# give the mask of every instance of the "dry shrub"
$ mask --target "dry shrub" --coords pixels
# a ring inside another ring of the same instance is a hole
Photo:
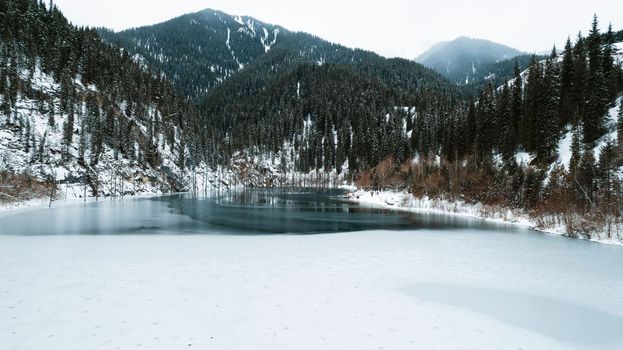
[[[53,186],[53,182],[43,182],[37,179],[33,176],[26,173],[17,174],[4,170],[6,171],[0,171],[0,203],[10,203],[37,198],[49,197]]]
[[[437,198],[444,193],[444,184],[448,180],[439,172],[433,172],[435,173],[430,173],[414,183],[412,192],[416,197],[420,198],[424,196],[428,196],[432,198]]]
[[[363,172],[356,178],[355,183],[358,186],[364,188],[371,188],[376,189],[391,188],[395,189],[405,187],[406,183],[405,179],[409,171],[408,163],[399,166],[395,161],[393,157],[388,157],[381,162],[375,167],[368,171]]]

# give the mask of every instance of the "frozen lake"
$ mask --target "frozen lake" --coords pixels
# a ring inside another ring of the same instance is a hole
[[[247,191],[218,198],[195,198],[183,196],[78,204],[60,208],[32,210],[0,217],[0,339],[2,349],[376,349],[623,349],[623,248],[545,235],[518,228],[462,218],[400,213],[362,207],[341,201],[335,192]]]

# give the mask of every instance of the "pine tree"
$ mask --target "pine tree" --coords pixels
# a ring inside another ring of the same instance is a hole
[[[68,146],[70,146],[73,141],[74,123],[74,113],[73,108],[69,108],[67,120],[64,122],[63,127],[63,142]]]
[[[550,56],[546,63],[543,81],[543,99],[544,105],[542,110],[539,114],[540,120],[539,127],[537,131],[540,140],[539,147],[537,151],[538,157],[542,162],[547,163],[555,154],[559,137],[559,118],[558,120],[560,105],[560,68],[557,62],[557,54],[555,46]]]
[[[560,90],[560,114],[559,118],[561,128],[573,120],[575,109],[573,98],[574,80],[574,54],[572,44],[569,37],[566,42],[561,65]]]
[[[466,148],[465,148],[463,153],[468,154],[473,154],[475,146],[476,134],[476,105],[474,101],[470,100],[468,104],[468,109],[466,118],[464,135]],[[419,129],[417,126],[417,122],[421,119],[419,113],[416,122],[416,127],[411,136],[415,138]]]
[[[47,129],[44,133],[44,134],[40,141],[37,154],[37,159],[39,163],[43,163],[44,162],[45,152],[45,148],[47,136]]]
[[[576,125],[572,131],[571,157],[570,159],[569,170],[569,180],[578,195],[576,198],[579,198],[580,190],[578,187],[578,176],[580,163],[582,158],[581,139],[581,129]]]
[[[539,202],[541,197],[542,186],[543,180],[543,172],[540,170],[533,167],[528,167],[525,174],[524,187],[524,193],[523,195],[525,203],[524,202],[525,207],[530,208],[535,208]]]
[[[573,102],[575,109],[575,114],[573,119],[582,120],[586,110],[587,90],[587,79],[588,74],[587,69],[587,57],[585,43],[581,33],[579,33],[577,39],[573,52],[574,56],[573,81],[570,96]]]
[[[603,123],[603,118],[607,108],[607,95],[606,86],[603,73],[603,62],[602,41],[598,26],[597,15],[593,20],[592,28],[589,34],[588,41],[588,48],[589,68],[587,84],[587,95],[586,108],[583,114],[584,132],[584,143],[593,144],[599,137],[602,133],[604,128]]]
[[[30,153],[31,141],[31,129],[30,118],[28,117],[27,116],[26,121],[24,136],[24,141],[25,153]]]
[[[523,99],[523,81],[520,69],[517,63],[516,63],[514,71],[514,81],[512,89],[511,114],[511,119],[510,128],[508,131],[508,136],[507,147],[513,152],[517,149],[519,142],[519,134],[523,110],[522,111]]]
[[[502,93],[499,95],[498,100],[497,112],[498,118],[497,124],[500,132],[496,134],[500,136],[498,146],[502,151],[503,156],[505,160],[511,159],[514,154],[514,146],[512,140],[512,135],[511,135],[513,127],[512,112],[512,101],[510,88],[508,87],[508,83],[505,83],[502,88]]]
[[[55,107],[53,102],[51,100],[49,104],[48,115],[48,125],[53,129],[55,129]]]
[[[481,94],[478,105],[476,117],[476,128],[477,126],[475,141],[477,159],[481,162],[488,161],[491,157],[494,144],[494,128],[496,112],[495,99],[495,94],[494,87],[489,82]]]
[[[36,140],[35,132],[31,132],[31,140],[30,144],[32,149],[32,156],[30,160],[32,163],[36,162],[38,158],[37,153],[38,148]]]
[[[83,125],[80,129],[80,135],[78,153],[78,164],[82,165],[83,166],[87,163],[85,162],[86,142],[86,135],[85,128]]]
[[[544,96],[543,85],[543,68],[534,55],[529,70],[525,89],[524,102],[524,114],[525,116],[523,125],[524,145],[527,151],[534,152],[540,149],[540,145],[543,141],[540,137],[540,133],[541,125],[540,121],[544,105],[543,100]]]
[[[603,58],[602,67],[604,82],[606,84],[607,96],[608,101],[612,100],[617,94],[617,77],[614,62],[613,56],[616,50],[614,46],[615,42],[614,33],[613,34],[612,24],[610,24],[606,33],[603,38]]]

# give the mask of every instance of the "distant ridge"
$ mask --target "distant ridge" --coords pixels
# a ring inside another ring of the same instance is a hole
[[[468,84],[481,81],[490,73],[485,69],[492,64],[526,54],[526,53],[505,45],[486,40],[466,37],[460,37],[456,39],[448,42],[441,42],[435,45],[418,57],[416,61],[435,70],[457,84]]]

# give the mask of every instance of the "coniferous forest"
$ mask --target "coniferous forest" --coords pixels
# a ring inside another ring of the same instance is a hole
[[[393,188],[424,196],[524,210],[537,217],[563,219],[570,235],[590,235],[590,225],[607,219],[619,223],[623,208],[623,189],[621,176],[623,124],[621,102],[623,79],[620,51],[621,34],[610,27],[603,31],[596,15],[588,33],[569,38],[564,48],[553,48],[550,56],[521,56],[491,65],[488,79],[458,86],[433,70],[407,59],[388,59],[371,52],[347,48],[304,33],[293,32],[246,17],[236,17],[210,10],[183,16],[161,24],[121,32],[72,26],[54,4],[33,0],[11,0],[0,2],[0,129],[5,139],[0,164],[3,183],[77,183],[93,196],[123,194],[132,186],[151,184],[173,192],[197,188],[197,175],[217,171],[237,180],[220,179],[221,183],[245,182],[240,165],[264,161],[260,173],[272,179],[246,184],[260,186],[286,184],[298,175],[322,173],[372,189]],[[16,198],[19,189],[1,199]]]

